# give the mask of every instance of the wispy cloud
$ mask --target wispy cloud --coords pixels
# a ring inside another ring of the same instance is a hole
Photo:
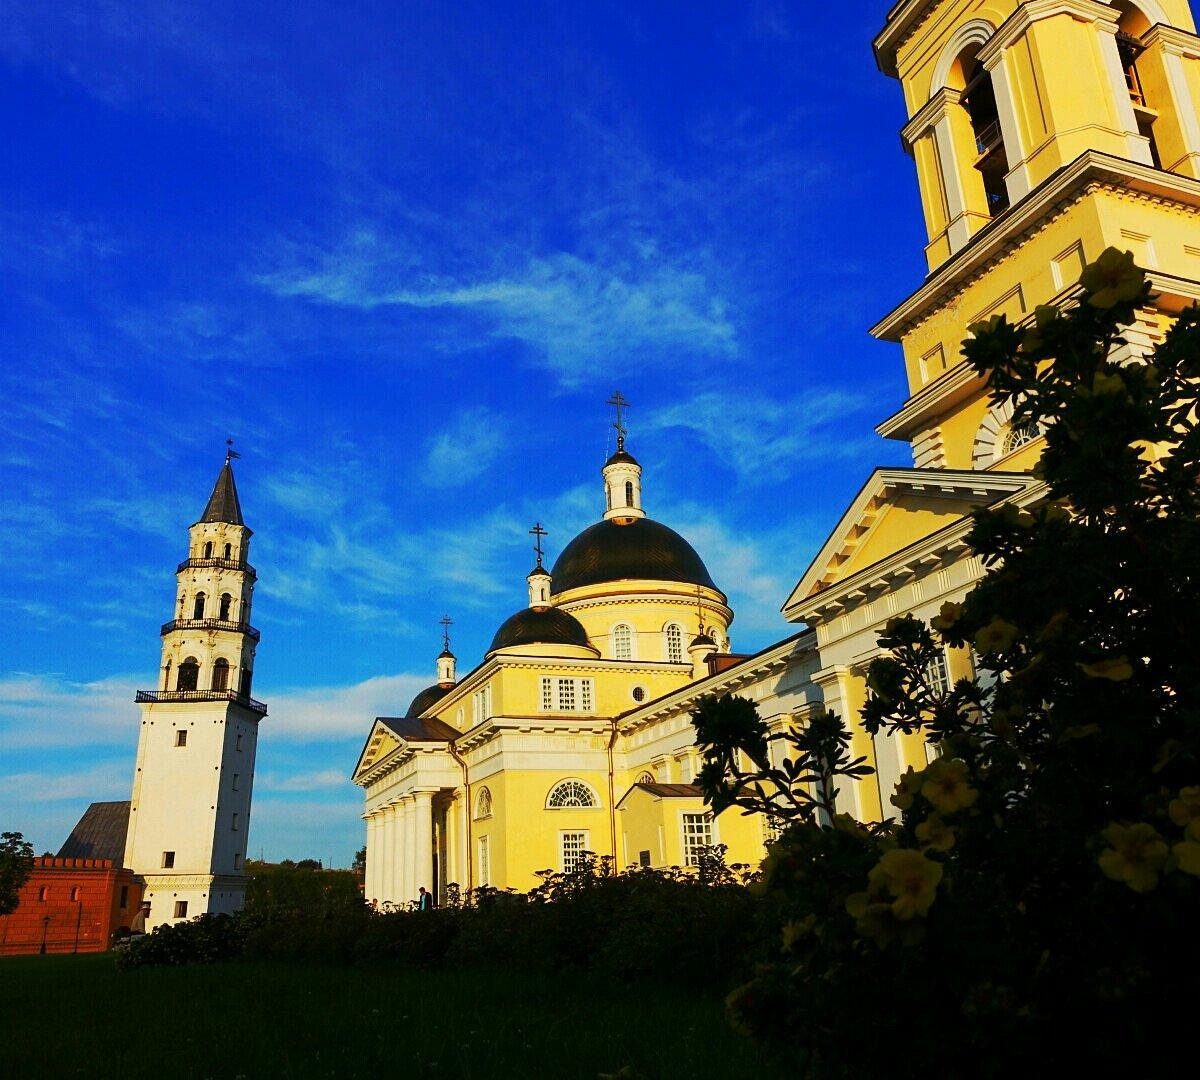
[[[490,470],[498,458],[508,436],[508,420],[502,415],[483,406],[465,410],[443,431],[434,438],[427,459],[427,481],[433,487],[461,486]]]
[[[72,682],[59,675],[15,673],[0,679],[0,741],[9,749],[61,746],[65,739],[72,745],[127,745],[132,753],[137,741],[138,713],[132,699],[135,688],[154,684],[153,676],[114,676],[91,682]]]
[[[365,738],[374,717],[380,715],[403,715],[413,697],[434,680],[432,668],[428,674],[403,674],[379,676],[348,686],[317,686],[269,692],[270,722],[263,729],[264,745],[274,738],[296,742],[326,741],[350,737]],[[347,759],[343,776],[347,775],[354,762]]]
[[[273,772],[264,772],[255,779],[255,787],[258,792],[288,793],[307,792],[334,789],[344,787],[350,783],[347,774],[347,769],[332,769],[284,774]]]

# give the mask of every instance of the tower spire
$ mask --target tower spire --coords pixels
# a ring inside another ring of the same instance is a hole
[[[232,439],[226,439],[227,448],[225,459],[200,521],[202,523],[224,523],[243,526],[244,522],[230,460],[241,457],[233,448]]]

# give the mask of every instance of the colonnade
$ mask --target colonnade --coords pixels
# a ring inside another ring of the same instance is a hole
[[[417,898],[419,888],[423,886],[432,893],[435,888],[433,799],[440,789],[422,788],[401,794],[364,816],[367,824],[367,844],[365,897],[368,902],[377,901],[381,907],[386,903],[404,905]],[[445,881],[456,881],[464,865],[458,851],[457,826],[462,816],[460,799],[455,797],[447,813],[447,824]]]

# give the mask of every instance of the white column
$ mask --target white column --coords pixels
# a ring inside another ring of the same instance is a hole
[[[364,898],[368,904],[374,895],[373,884],[375,869],[375,864],[378,857],[378,848],[376,840],[377,825],[375,814],[365,814],[364,818],[366,822],[366,863],[364,881]]]
[[[984,65],[990,73],[1003,141],[1009,166],[1006,182],[1010,204],[1014,204],[1030,192],[1031,185],[1020,128],[1015,107],[1015,99],[1010,71],[1007,62],[1007,50],[1001,50],[987,60]]]
[[[446,854],[445,867],[445,878],[442,883],[443,891],[450,882],[458,882],[457,825],[457,815],[459,811],[460,797],[456,790],[447,807],[444,822],[444,841]]]
[[[934,125],[934,142],[940,166],[947,210],[949,244],[952,252],[961,249],[969,239],[969,226],[966,216],[966,200],[959,172],[950,118],[944,110]]]
[[[389,879],[391,860],[391,844],[392,832],[391,809],[386,805],[377,810],[376,860],[377,868],[373,880],[374,897],[381,905],[389,898]]]
[[[433,791],[426,789],[415,792],[414,816],[414,858],[413,862],[415,874],[414,889],[414,898],[422,885],[429,892],[433,886],[432,825],[432,803]]]
[[[392,804],[393,822],[393,831],[391,871],[391,884],[389,899],[398,906],[402,905],[406,897],[405,872],[408,856],[408,846],[405,831],[407,796],[402,796]]]
[[[397,903],[402,906],[406,905],[413,897],[415,890],[413,882],[415,876],[413,862],[413,817],[414,799],[410,793],[404,797],[401,804],[399,819],[399,831],[402,838],[403,856],[398,877],[398,888]]]

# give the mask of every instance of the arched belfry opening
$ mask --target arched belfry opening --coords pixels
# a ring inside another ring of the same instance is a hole
[[[1163,167],[1154,128],[1156,121],[1168,103],[1156,99],[1154,80],[1144,78],[1139,66],[1147,49],[1143,36],[1151,29],[1152,22],[1134,3],[1118,2],[1111,5],[1119,12],[1116,42],[1126,86],[1139,133],[1147,140],[1152,163],[1157,168]]]
[[[953,64],[948,85],[960,93],[960,102],[968,117],[974,141],[974,159],[972,166],[982,179],[986,214],[994,217],[1008,208],[1010,199],[1007,183],[1009,165],[992,75],[978,59],[980,44],[973,44],[966,47]]]

